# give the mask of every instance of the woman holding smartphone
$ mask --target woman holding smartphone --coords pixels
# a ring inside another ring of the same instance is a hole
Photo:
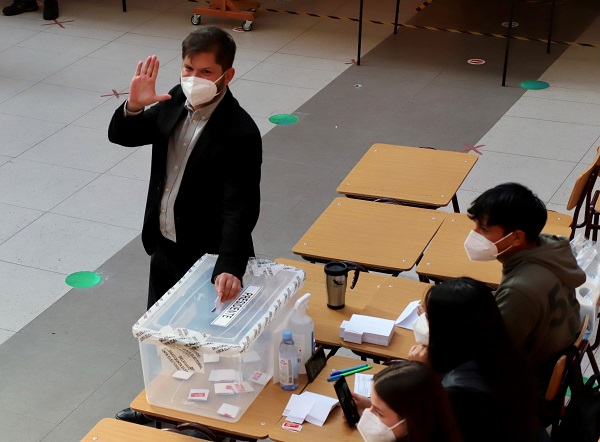
[[[446,395],[439,380],[429,367],[419,362],[401,361],[374,375],[370,399],[356,394],[353,397],[361,417],[357,427],[365,442],[393,442],[397,441],[408,442],[461,442],[452,415]]]

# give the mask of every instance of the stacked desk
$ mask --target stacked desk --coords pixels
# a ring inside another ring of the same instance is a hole
[[[444,212],[411,207],[385,204],[346,198],[336,198],[297,243],[293,248],[293,252],[310,261],[323,262],[334,260],[347,260],[357,262],[370,270],[381,271],[395,274],[411,269],[416,263],[446,216]]]
[[[444,207],[452,201],[454,211],[459,213],[459,208],[456,193],[478,159],[477,155],[423,148],[381,144],[374,144],[361,159],[338,187],[336,191],[350,197],[369,199],[389,198],[408,205],[414,205],[433,208]]]

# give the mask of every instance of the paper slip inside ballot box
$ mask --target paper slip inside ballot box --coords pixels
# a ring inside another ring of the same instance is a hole
[[[418,310],[418,306],[420,302],[419,300],[408,303],[408,305],[400,315],[397,319],[395,323],[396,326],[410,330],[414,330],[413,329],[414,322],[419,318]]]
[[[231,418],[236,418],[236,417],[240,410],[240,407],[234,405],[223,403],[221,407],[217,410],[217,413],[226,417]]]
[[[235,370],[231,369],[213,369],[209,376],[209,381],[216,382],[230,382],[238,380],[238,376]]]
[[[340,328],[340,337],[346,341],[359,344],[363,343],[369,343],[386,346],[389,344],[393,336],[395,322],[391,320],[369,316],[353,314],[349,321],[343,321]]]
[[[354,393],[356,393],[366,397],[370,397],[371,389],[373,382],[373,375],[368,374],[356,373],[354,376]]]
[[[324,424],[330,412],[339,402],[338,400],[322,395],[310,392],[305,392],[300,395],[292,395],[283,413],[287,420],[295,423],[302,424],[304,420],[313,424],[320,426]]]

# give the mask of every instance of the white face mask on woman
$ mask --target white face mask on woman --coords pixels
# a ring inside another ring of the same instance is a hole
[[[416,342],[423,345],[428,346],[429,344],[429,327],[428,320],[425,314],[426,313],[422,313],[414,323],[413,326],[413,330]]]
[[[493,242],[486,238],[482,235],[472,230],[469,234],[464,244],[464,248],[471,261],[491,261],[493,260],[513,247],[512,244],[503,251],[499,253],[497,247],[498,243],[512,234],[512,232],[495,242]]]
[[[225,73],[214,82],[210,80],[193,76],[181,76],[181,86],[184,93],[191,105],[195,108],[209,102],[219,94],[216,83],[222,79]]]
[[[370,409],[365,409],[358,423],[357,427],[365,442],[392,442],[396,441],[396,437],[393,432],[393,429],[400,425],[404,420],[404,418],[391,427],[389,427],[380,420],[377,416],[372,413]]]

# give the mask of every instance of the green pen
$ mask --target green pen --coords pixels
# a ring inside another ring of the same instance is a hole
[[[340,375],[341,377],[345,377],[353,374],[358,373],[363,371],[368,370],[372,368],[372,366],[365,366],[345,373],[341,373]]]

